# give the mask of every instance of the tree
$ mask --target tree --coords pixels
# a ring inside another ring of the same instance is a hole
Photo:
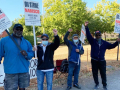
[[[90,19],[92,17],[90,13],[91,13],[91,12],[87,10],[86,5],[86,3],[84,2],[81,1],[83,0],[44,0],[45,13],[44,18],[44,23],[42,23],[42,25],[45,29],[45,32],[51,36],[52,34],[52,29],[56,28],[56,30],[57,28],[60,36],[61,36],[65,35],[66,31],[70,28],[73,28],[73,33],[75,33],[80,34],[82,23],[83,25],[85,21]]]

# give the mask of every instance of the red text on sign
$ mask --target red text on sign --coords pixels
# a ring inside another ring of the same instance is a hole
[[[39,14],[39,10],[31,9],[26,9],[25,7],[25,12],[34,13],[35,13]]]
[[[85,33],[82,29],[82,32],[85,36]]]
[[[4,13],[0,15],[0,19],[6,16],[5,15]]]

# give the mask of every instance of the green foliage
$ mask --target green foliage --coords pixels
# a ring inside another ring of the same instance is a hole
[[[30,35],[25,35],[24,38],[29,41],[33,46],[34,44],[34,36]],[[36,41],[37,41],[37,40],[36,39]]]

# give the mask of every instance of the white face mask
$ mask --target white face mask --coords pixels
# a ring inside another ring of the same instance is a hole
[[[77,43],[78,42],[78,38],[77,40],[73,40],[74,43]]]
[[[48,45],[48,41],[42,41],[43,46],[44,45]]]

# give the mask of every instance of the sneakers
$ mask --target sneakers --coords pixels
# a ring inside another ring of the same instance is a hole
[[[72,86],[78,89],[82,89],[81,88],[78,84],[75,84]]]
[[[99,85],[95,85],[94,89],[92,90],[96,90],[99,89]]]
[[[103,90],[108,90],[106,86],[103,86]]]
[[[68,86],[66,89],[67,90],[69,90],[73,87]]]

